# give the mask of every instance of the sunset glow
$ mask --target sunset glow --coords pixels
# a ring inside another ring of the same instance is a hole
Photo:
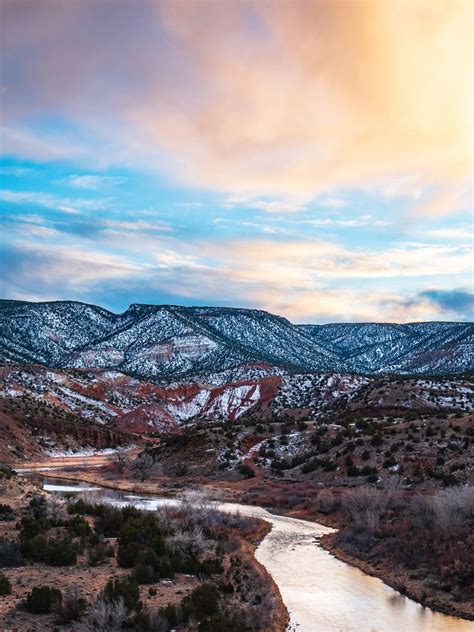
[[[295,322],[449,320],[472,320],[473,3],[466,1],[420,0],[196,1],[138,0],[1,0],[1,178],[3,297],[28,300],[75,299],[122,311],[131,302],[258,307],[286,316]]]

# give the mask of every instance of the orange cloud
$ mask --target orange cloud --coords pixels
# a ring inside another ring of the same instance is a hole
[[[111,160],[134,162],[169,173],[186,184],[244,194],[272,193],[301,200],[338,187],[370,186],[388,179],[415,175],[424,186],[438,185],[450,195],[469,180],[472,166],[472,4],[461,0],[446,1],[320,0],[295,2],[263,1],[226,3],[215,0],[184,2],[164,0],[114,3],[96,1],[63,3],[46,0],[4,0],[6,20],[4,51],[7,67],[3,97],[9,124],[28,121],[31,114],[60,107],[71,119],[106,138]]]

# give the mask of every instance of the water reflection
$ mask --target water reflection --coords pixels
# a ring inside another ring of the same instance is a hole
[[[318,538],[332,530],[322,525],[271,514],[263,508],[228,504],[223,504],[222,509],[229,511],[239,511],[244,515],[261,517],[271,522],[273,529],[257,549],[256,556],[272,575],[280,589],[283,599],[291,614],[291,624],[289,630],[302,632],[474,632],[474,623],[432,612],[397,592],[382,582],[343,562],[337,560],[318,545]],[[174,504],[176,500],[143,496],[70,482],[62,482],[42,476],[44,489],[58,493],[74,493],[85,491],[100,495],[102,501],[117,505],[132,504],[142,509],[153,510],[164,504]]]

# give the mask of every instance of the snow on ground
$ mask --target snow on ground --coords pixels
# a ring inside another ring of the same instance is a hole
[[[94,448],[90,447],[85,447],[78,450],[70,449],[65,450],[61,450],[51,449],[46,451],[47,455],[53,458],[76,457],[87,457],[92,456],[107,455],[112,454],[120,450],[116,448],[110,448],[98,450]]]

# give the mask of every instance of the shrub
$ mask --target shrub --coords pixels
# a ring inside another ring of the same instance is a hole
[[[67,507],[67,511],[69,514],[90,515],[95,515],[97,510],[97,506],[86,502],[82,499],[79,499],[75,502],[70,503]]]
[[[23,516],[20,522],[20,538],[27,540],[31,539],[40,534],[48,531],[51,527],[51,523],[47,518],[43,517],[38,518],[30,516]]]
[[[17,543],[6,538],[0,536],[0,567],[15,567],[21,565],[22,559],[19,547]]]
[[[336,509],[337,505],[337,498],[329,491],[324,490],[318,493],[315,503],[316,510],[323,514],[327,514],[331,513]]]
[[[207,584],[203,584],[194,589],[191,594],[183,599],[182,604],[183,617],[188,621],[191,615],[198,620],[215,615],[218,611],[219,599],[219,593],[217,587],[209,583]]]
[[[256,476],[254,471],[252,467],[247,464],[243,463],[241,464],[240,464],[238,469],[240,474],[241,474],[247,479],[253,478]]]
[[[133,579],[129,577],[122,578],[124,579],[109,580],[104,589],[104,600],[109,603],[123,600],[124,606],[129,611],[135,610],[139,612],[142,608],[142,603],[139,598],[139,588],[137,582]]]
[[[68,566],[76,564],[77,555],[76,551],[70,544],[56,540],[49,540],[46,551],[45,559],[46,563],[52,566]]]
[[[379,434],[377,434],[373,436],[371,440],[371,445],[377,447],[382,445],[383,443],[383,439],[381,435]]]
[[[89,625],[90,629],[99,632],[108,632],[121,630],[129,618],[124,602],[121,598],[116,601],[108,602],[102,598],[98,598],[92,605],[89,612]]]
[[[31,592],[26,596],[25,607],[29,612],[36,614],[47,614],[52,612],[56,608],[60,606],[62,599],[62,594],[60,590],[46,585],[34,587]]]
[[[73,586],[68,589],[63,598],[58,613],[58,622],[62,624],[67,624],[73,621],[78,621],[82,616],[87,606],[87,600],[82,596],[78,587]]]
[[[46,553],[48,542],[47,536],[40,534],[32,538],[27,540],[23,541],[20,546],[21,553],[24,557],[32,559],[36,561],[45,561],[46,557]]]
[[[208,558],[199,563],[197,570],[197,574],[199,575],[208,577],[215,574],[219,574],[223,573],[223,566],[218,558]]]
[[[107,557],[106,552],[106,546],[102,543],[98,543],[98,544],[87,547],[85,553],[86,560],[89,566],[95,566],[104,561]]]
[[[310,459],[312,460],[308,461],[302,465],[301,470],[303,474],[306,474],[311,472],[315,470],[320,467],[320,463],[318,459]]]
[[[144,512],[141,516],[129,518],[120,529],[119,534],[118,541],[120,545],[125,545],[134,542],[149,546],[158,554],[163,554],[165,551],[165,545],[163,536],[158,519],[153,514]]]
[[[30,558],[36,561],[41,561],[53,566],[67,566],[76,564],[77,555],[76,551],[69,543],[52,539],[48,539],[42,533],[33,538],[22,542],[21,547],[21,552],[25,557]]]
[[[78,537],[85,537],[91,535],[92,531],[91,527],[88,523],[82,516],[77,515],[72,518],[66,521],[64,525],[68,531]]]
[[[142,632],[169,632],[170,628],[167,620],[158,612],[149,612],[143,611],[135,618],[135,630]]]
[[[159,614],[166,620],[171,628],[175,628],[179,622],[179,618],[176,606],[172,604],[168,604],[168,605],[164,607],[159,610]]]
[[[13,511],[10,505],[6,504],[0,503],[0,521],[4,521],[11,520],[14,518]]]
[[[107,537],[117,537],[123,524],[123,516],[121,510],[111,506],[101,505],[96,511],[95,528],[97,532]]]
[[[3,477],[7,479],[8,480],[12,478],[14,476],[16,476],[16,472],[8,465],[4,463],[0,463],[0,478]]]
[[[132,573],[133,579],[139,584],[150,584],[156,582],[156,574],[153,567],[149,564],[143,564],[141,563],[134,566]]]
[[[5,575],[0,573],[0,596],[12,594],[11,593],[11,584],[9,580]]]
[[[154,551],[145,545],[138,542],[133,541],[126,544],[120,545],[117,552],[117,561],[118,565],[124,568],[132,568],[138,561],[138,556],[141,551],[145,551],[145,554],[149,552],[154,553]]]

